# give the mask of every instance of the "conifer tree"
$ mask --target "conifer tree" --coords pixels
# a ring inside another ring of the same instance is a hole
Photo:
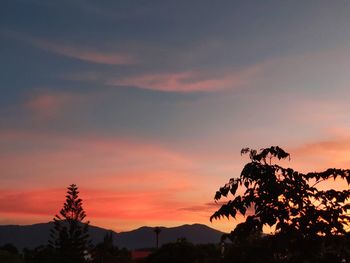
[[[72,262],[76,263],[85,262],[85,257],[90,245],[90,240],[88,232],[89,221],[84,221],[86,215],[82,205],[82,199],[80,199],[78,195],[79,193],[78,188],[74,183],[68,187],[65,203],[59,213],[54,218],[54,226],[51,231],[49,244],[55,249],[59,262]]]

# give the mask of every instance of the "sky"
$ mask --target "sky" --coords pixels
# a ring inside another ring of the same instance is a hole
[[[220,206],[213,199],[216,190],[232,177],[237,177],[248,159],[239,152],[244,147],[259,148],[278,145],[292,154],[288,166],[303,172],[321,171],[329,167],[350,168],[350,15],[350,1],[288,1],[230,1],[106,0],[102,1],[82,0],[43,1],[37,0],[2,0],[0,6],[0,224],[28,224],[50,221],[61,208],[65,198],[66,187],[73,183],[78,185],[88,219],[91,224],[119,231],[126,231],[142,226],[175,226],[185,224],[201,223],[223,231],[230,231],[238,221],[232,220],[209,221],[209,217]]]

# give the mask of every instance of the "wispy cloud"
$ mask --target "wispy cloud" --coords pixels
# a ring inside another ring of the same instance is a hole
[[[29,110],[34,118],[38,120],[46,120],[51,119],[57,116],[64,111],[67,105],[76,104],[80,100],[79,96],[75,94],[64,92],[49,92],[41,90],[38,90],[35,94],[31,95],[24,104],[25,110]]]
[[[207,72],[195,71],[191,71],[168,73],[160,73],[150,74],[150,73],[120,78],[111,79],[106,81],[106,84],[118,86],[128,86],[146,89],[169,92],[208,92],[229,89],[234,89],[242,86],[247,83],[251,77],[259,73],[263,70],[264,66],[263,63],[258,65],[254,65],[245,69],[237,71],[226,71],[223,73],[217,74],[213,76]]]
[[[75,58],[86,61],[103,64],[116,65],[124,65],[133,64],[137,63],[137,60],[133,58],[129,55],[123,53],[113,52],[103,52],[87,48],[82,47],[70,46],[67,45],[54,43],[46,40],[38,40],[36,41],[32,41],[31,43],[36,46],[43,49],[69,57]]]
[[[303,143],[299,146],[294,148],[291,152],[293,153],[295,161],[299,163],[304,164],[304,167],[309,165],[309,170],[321,170],[326,169],[330,167],[334,167],[346,169],[350,169],[350,138],[348,135],[343,137],[333,137],[326,139],[321,139]]]
[[[213,202],[196,205],[192,206],[188,206],[180,208],[180,210],[192,212],[205,212],[209,213],[214,211],[218,209],[224,204],[226,204],[226,202],[224,201],[216,202],[215,203],[213,199]]]
[[[112,65],[126,65],[135,64],[139,63],[138,59],[129,54],[125,52],[113,51],[103,51],[83,45],[70,44],[64,43],[60,41],[43,38],[39,37],[35,37],[25,34],[18,32],[5,30],[1,30],[1,34],[2,33],[20,40],[25,42],[35,47],[64,56],[94,63]]]

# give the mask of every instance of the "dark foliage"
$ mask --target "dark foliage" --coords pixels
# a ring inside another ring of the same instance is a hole
[[[90,244],[88,229],[89,222],[84,222],[86,215],[82,206],[82,200],[78,196],[79,192],[76,185],[72,184],[68,188],[66,197],[66,201],[60,211],[60,214],[55,216],[54,221],[54,227],[51,232],[51,238],[49,242],[50,246],[54,248],[59,262],[75,262],[73,263],[85,262],[85,258],[89,250]]]
[[[325,190],[318,189],[317,185],[321,182],[333,179],[340,179],[350,183],[350,170],[336,169],[332,168],[322,172],[301,173],[289,168],[284,168],[276,164],[271,164],[272,158],[282,159],[289,158],[289,154],[277,146],[263,149],[258,152],[248,148],[242,149],[241,154],[249,154],[250,162],[246,164],[238,178],[233,178],[216,192],[215,200],[232,195],[233,199],[229,201],[211,216],[210,220],[226,217],[236,217],[237,213],[246,216],[248,208],[251,211],[244,222],[236,227],[227,237],[233,241],[233,247],[239,243],[249,247],[251,251],[260,250],[261,259],[268,251],[267,246],[272,247],[272,255],[280,260],[285,259],[289,262],[300,253],[305,258],[307,253],[302,250],[306,246],[314,246],[312,257],[318,257],[317,261],[311,262],[320,262],[325,258],[327,253],[332,254],[335,250],[346,258],[348,253],[344,250],[338,251],[333,244],[348,242],[346,229],[349,225],[350,219],[348,212],[350,208],[349,200],[350,190],[337,191],[333,189]],[[263,226],[275,227],[275,235],[265,238],[261,236]],[[239,253],[243,258],[253,255],[247,251],[244,257],[245,250],[241,246]],[[280,251],[274,251],[280,244],[284,244]],[[267,258],[262,262],[270,262]],[[234,254],[237,258],[238,249]],[[241,195],[237,194],[238,191],[243,193]],[[241,242],[246,239],[246,243]],[[260,246],[261,242],[265,244]]]
[[[101,243],[96,245],[93,255],[94,259],[93,262],[96,263],[126,263],[131,262],[131,256],[130,252],[126,249],[125,248],[121,249],[118,248],[113,245],[113,237],[112,233],[107,233],[104,238],[104,241]]]
[[[4,244],[6,245],[0,246],[0,262],[7,263],[22,263],[23,261],[21,257],[18,252],[17,248],[14,245],[10,244]]]
[[[50,246],[40,246],[33,249],[24,249],[23,252],[23,257],[26,263],[43,263],[54,262],[58,262],[56,254],[54,249]]]
[[[350,241],[348,236],[334,236],[330,237],[318,236],[312,238],[308,237],[285,235],[272,235],[270,236],[262,236],[248,242],[244,241],[240,243],[233,243],[227,246],[223,260],[224,263],[234,262],[239,263],[308,263],[341,263],[350,262],[350,256],[349,249]]]
[[[58,255],[56,250],[50,246],[40,246],[33,249],[24,249],[22,255],[16,254],[11,254],[6,251],[6,254],[1,253],[1,246],[0,249],[0,262],[3,263],[19,262],[32,263],[55,263],[76,262],[69,258]],[[91,248],[91,252],[92,258],[91,258],[85,262],[98,263],[128,263],[132,262],[131,258],[131,254],[126,248],[120,249],[114,246],[113,245],[113,237],[112,233],[107,233],[105,237],[104,236],[104,241],[98,244],[93,248]]]
[[[299,232],[306,236],[313,236],[319,234],[330,235],[346,233],[345,228],[349,223],[350,216],[346,212],[350,208],[350,204],[346,202],[350,196],[350,190],[338,191],[331,189],[326,191],[317,189],[315,186],[320,182],[326,180],[340,178],[350,182],[350,170],[334,169],[329,169],[323,172],[318,173],[314,172],[305,174],[297,172],[290,168],[284,168],[276,164],[268,164],[265,159],[276,157],[280,159],[289,157],[289,154],[285,152],[279,147],[270,147],[272,148],[262,149],[258,154],[255,150],[243,149],[242,153],[250,153],[251,162],[246,164],[239,178],[231,178],[227,184],[219,189],[215,196],[215,200],[219,200],[223,196],[227,197],[229,193],[235,197],[231,200],[212,215],[211,219],[218,219],[223,216],[235,218],[237,212],[245,216],[247,209],[254,208],[254,214],[247,217],[246,226],[254,230],[261,229],[263,225],[267,225],[272,226],[276,224],[276,231],[282,233],[291,232]],[[245,189],[244,195],[235,195],[239,186]]]
[[[6,244],[2,246],[0,246],[0,250],[10,252],[8,253],[14,254],[18,254],[18,250],[13,244],[7,243],[9,244]]]
[[[165,244],[153,253],[146,259],[141,262],[150,263],[186,263],[215,263],[220,262],[220,251],[218,246],[210,244],[208,245],[194,245],[185,239],[178,239],[177,242]]]

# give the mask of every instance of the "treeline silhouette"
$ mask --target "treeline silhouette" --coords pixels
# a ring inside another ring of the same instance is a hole
[[[24,249],[21,253],[11,243],[0,247],[0,262],[57,263],[125,263],[129,262],[152,263],[227,263],[231,262],[244,263],[294,263],[298,262],[343,263],[350,262],[350,237],[349,233],[350,215],[350,190],[325,189],[329,180],[343,179],[349,186],[350,180],[350,170],[336,169],[332,168],[322,172],[301,173],[289,168],[285,168],[272,162],[290,157],[291,156],[277,145],[257,151],[249,148],[242,149],[241,154],[249,154],[250,161],[244,167],[239,177],[233,178],[216,192],[214,199],[218,201],[223,197],[233,196],[213,214],[209,219],[234,218],[240,213],[246,220],[237,225],[231,233],[223,235],[221,240],[217,244],[195,245],[182,238],[170,243],[158,247],[161,228],[155,227],[155,247],[145,250],[146,254],[140,258],[134,257],[132,251],[114,246],[112,234],[108,232],[101,243],[93,245],[88,234],[89,222],[85,220],[86,216],[77,186],[73,184],[68,187],[65,204],[55,217],[48,244],[34,249]],[[270,234],[263,233],[264,228],[270,230]],[[323,183],[322,189],[317,187]]]

